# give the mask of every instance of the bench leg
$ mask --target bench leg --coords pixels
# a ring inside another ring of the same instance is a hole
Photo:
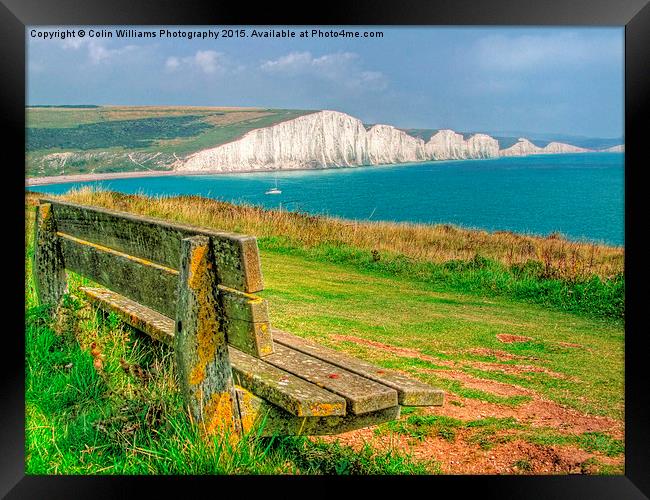
[[[34,241],[34,253],[32,271],[38,302],[42,305],[48,304],[53,306],[51,312],[55,314],[62,298],[67,291],[67,284],[63,254],[59,238],[56,233],[56,225],[51,204],[46,203],[35,206]]]
[[[174,344],[181,388],[192,418],[201,424],[204,430],[210,435],[228,432],[233,436],[240,435],[241,426],[225,334],[220,321],[221,315],[217,292],[216,271],[209,238],[205,236],[196,236],[182,240],[180,273]]]

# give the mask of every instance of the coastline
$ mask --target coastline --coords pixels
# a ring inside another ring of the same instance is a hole
[[[230,171],[215,170],[185,171],[174,170],[146,171],[113,172],[105,173],[91,173],[25,178],[25,187],[71,183],[76,182],[88,182],[117,179],[149,177],[177,176],[190,176],[233,175],[251,173],[262,173],[280,171],[297,171],[330,170],[369,167],[378,167],[427,163],[433,161],[442,163],[464,161],[464,159],[451,159],[449,160],[431,160],[419,162],[409,162],[397,164],[358,165],[350,166],[334,166],[295,168],[291,168],[279,170],[275,169],[253,169]],[[494,158],[474,158],[465,160],[497,160],[509,157],[496,157]],[[552,156],[570,154],[586,154],[582,153],[547,153],[543,156]],[[604,153],[604,151],[591,151],[588,153]],[[538,155],[521,155],[525,156],[540,156]]]
[[[177,175],[179,172],[172,170],[163,170],[159,171],[139,171],[119,172],[88,174],[79,174],[39,177],[25,178],[25,187],[57,184],[61,184],[73,182],[88,182],[115,179],[145,177],[153,177],[173,175]]]
[[[530,176],[540,179],[537,166],[544,164],[554,156],[560,167],[567,166],[573,167],[579,156],[584,157],[584,153],[577,154],[531,155],[526,159],[509,157],[474,160],[439,160],[435,162],[350,167],[306,168],[300,169],[228,171],[181,171],[177,170],[120,172],[71,175],[26,179],[26,193],[39,192],[65,193],[71,188],[87,185],[110,190],[137,193],[150,191],[149,196],[176,196],[194,194],[209,198],[221,199],[245,205],[251,203],[270,207],[291,198],[289,185],[302,186],[309,194],[303,195],[316,202],[314,211],[321,215],[352,220],[365,219],[368,213],[374,214],[374,208],[379,202],[373,198],[376,194],[370,194],[372,204],[357,211],[340,210],[341,200],[347,196],[344,189],[339,193],[329,193],[323,197],[317,182],[315,188],[312,179],[322,179],[326,186],[340,184],[337,178],[343,173],[335,170],[344,170],[353,176],[343,175],[363,192],[372,191],[372,179],[403,177],[410,189],[418,187],[407,183],[413,178],[420,179],[438,175],[442,179],[457,179],[459,175],[467,176],[460,179],[462,185],[474,185],[486,176],[490,179],[495,178],[491,172],[509,174],[511,164],[518,167],[532,166],[531,174],[525,173],[526,179]],[[563,233],[559,222],[553,226],[542,224],[542,229],[524,222],[506,226],[471,216],[456,220],[450,210],[432,206],[432,210],[439,214],[434,218],[420,214],[416,217],[407,210],[395,215],[393,210],[381,220],[414,223],[426,220],[425,224],[448,223],[467,229],[494,231],[505,231],[544,237],[556,229],[567,241],[584,241],[611,246],[624,246],[624,240],[618,233],[598,232],[594,234],[568,229]],[[259,183],[271,180],[276,176],[288,179],[286,198],[260,197]],[[619,165],[621,153],[603,154],[605,165]],[[585,165],[600,164],[599,153],[591,153]],[[620,180],[617,170],[608,175]],[[430,198],[426,192],[416,191],[426,199]],[[245,191],[252,186],[257,186],[254,192]],[[297,206],[288,206],[284,208],[297,210]],[[392,199],[381,203],[398,203]],[[448,207],[456,201],[441,204]],[[116,179],[114,183],[102,179]],[[469,162],[469,168],[461,168]],[[471,181],[478,176],[479,181]]]
[[[314,167],[278,169],[253,169],[230,171],[213,170],[185,171],[172,170],[116,172],[108,173],[63,175],[55,176],[25,178],[25,187],[70,183],[75,182],[89,182],[115,179],[149,177],[178,176],[193,176],[232,175],[252,173],[265,173],[282,171],[284,172],[347,169],[352,168],[375,167],[416,164],[428,162],[408,162],[410,163],[347,166],[336,166]],[[448,160],[439,160],[442,162]]]

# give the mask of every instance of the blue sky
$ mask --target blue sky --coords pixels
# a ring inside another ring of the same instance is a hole
[[[44,32],[80,27],[41,27],[27,28],[27,104],[77,104],[253,106],[306,109],[334,109],[354,115],[367,123],[385,123],[406,128],[450,128],[461,131],[550,133],[598,137],[623,137],[624,124],[624,27],[602,28],[428,27],[418,28],[374,27],[344,27],[348,30],[381,30],[384,38],[265,38],[176,39],[172,38],[117,38],[112,25],[113,38],[74,38],[46,40],[29,36],[32,29]],[[216,30],[220,27],[191,27],[166,27],[172,30]],[[161,28],[150,26],[131,29],[156,30]],[[313,27],[290,27],[297,32]],[[342,27],[320,27],[323,31]]]

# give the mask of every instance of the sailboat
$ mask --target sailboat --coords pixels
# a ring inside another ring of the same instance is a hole
[[[269,195],[274,194],[281,194],[282,192],[282,191],[278,189],[277,180],[277,176],[275,179],[275,186],[272,188],[266,191],[265,194]]]

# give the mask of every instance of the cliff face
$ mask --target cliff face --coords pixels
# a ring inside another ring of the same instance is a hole
[[[194,171],[237,171],[339,167],[386,164],[436,160],[491,158],[502,156],[519,156],[531,154],[586,151],[581,148],[559,143],[551,143],[545,148],[539,148],[526,139],[520,139],[518,143],[504,150],[499,150],[499,142],[486,134],[476,134],[467,139],[452,130],[440,130],[426,142],[392,126],[377,124],[366,130],[361,121],[347,114],[334,111],[320,111],[267,127],[250,131],[241,138],[232,142],[198,152],[176,162],[174,166],[177,170]]]
[[[425,142],[421,139],[412,137],[406,133],[391,126],[385,125],[375,125],[368,130],[365,139],[365,148],[367,152],[368,164],[385,164],[423,161],[427,159],[425,152]]]
[[[525,138],[520,138],[517,143],[510,147],[498,152],[500,156],[522,156],[538,154],[552,154],[588,152],[590,150],[564,143],[556,142],[551,142],[542,148],[535,145]]]
[[[463,136],[451,130],[439,130],[425,145],[425,151],[427,159],[444,160],[450,160],[476,158],[488,158],[498,156],[499,145],[497,140],[485,134],[475,134],[467,140],[464,140]]]
[[[225,171],[274,169],[281,168],[290,169],[326,166],[349,166],[362,164],[367,158],[365,147],[366,132],[361,121],[343,113],[319,112],[249,132],[240,139],[217,147],[200,151],[190,156],[179,166],[177,170],[208,170]]]
[[[556,142],[551,142],[543,148],[543,152],[551,154],[566,153],[573,153],[588,152],[588,149],[564,143]]]
[[[499,151],[499,155],[504,157],[509,156],[523,156],[533,154],[537,154],[542,153],[543,149],[535,145],[531,142],[524,138],[519,138],[518,142],[508,148]]]

